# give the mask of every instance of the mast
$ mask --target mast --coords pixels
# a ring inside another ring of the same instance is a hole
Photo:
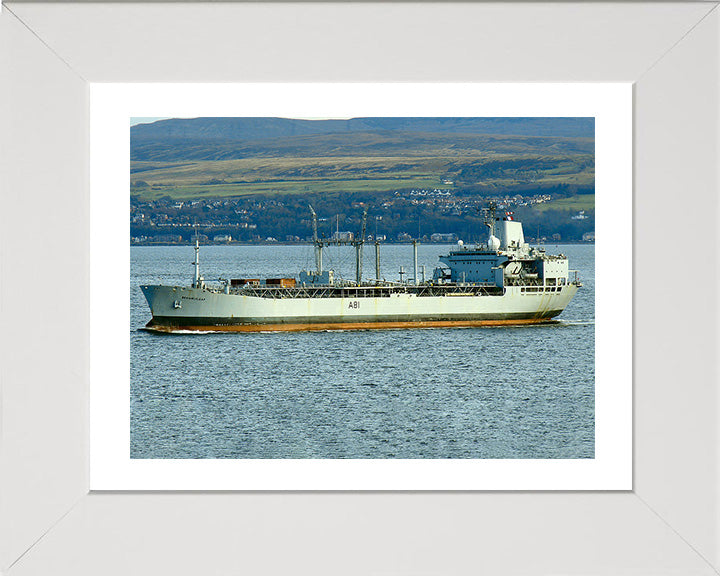
[[[195,256],[193,264],[194,266],[194,280],[192,286],[194,288],[200,288],[200,279],[199,256],[199,240],[197,230],[195,227],[195,244],[194,248]]]
[[[382,216],[375,216],[375,233],[374,237],[375,243],[375,268],[376,280],[380,282],[380,251],[378,238],[377,225],[378,220],[382,218]]]
[[[322,274],[323,269],[322,254],[322,243],[318,240],[317,221],[317,216],[312,206],[310,204],[309,206],[312,216],[313,238],[313,242],[315,250],[316,269],[318,274]]]
[[[482,209],[484,219],[484,223],[489,229],[489,236],[493,236],[494,234],[495,211],[497,206],[495,202],[490,202],[487,208]]]
[[[367,208],[366,208],[363,213],[360,239],[355,242],[356,252],[356,283],[360,286],[362,279],[362,271],[363,249],[365,238],[366,230]]]
[[[412,243],[413,245],[413,262],[414,280],[414,284],[417,285],[419,284],[418,271],[418,260],[417,251],[418,241],[414,239]]]
[[[380,254],[379,243],[376,238],[375,243],[375,266],[376,280],[379,281],[380,279]]]

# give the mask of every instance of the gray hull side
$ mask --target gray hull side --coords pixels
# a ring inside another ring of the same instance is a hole
[[[440,296],[420,297],[409,294],[400,294],[383,298],[263,298],[244,295],[226,294],[186,287],[148,286],[141,287],[150,307],[153,317],[148,326],[191,327],[209,326],[347,324],[434,322],[493,322],[535,320],[549,320],[562,312],[577,291],[577,286],[568,285],[556,292],[534,293],[521,293],[520,288],[508,288],[502,296]]]

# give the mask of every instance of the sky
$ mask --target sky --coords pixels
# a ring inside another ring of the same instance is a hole
[[[158,120],[166,119],[169,117],[130,117],[130,125],[133,126],[139,124],[143,124],[150,123],[154,122]]]
[[[169,117],[130,117],[130,127],[139,124],[146,124],[151,123],[156,121],[171,118]],[[292,117],[296,119],[313,120],[340,119],[349,119],[352,117]]]

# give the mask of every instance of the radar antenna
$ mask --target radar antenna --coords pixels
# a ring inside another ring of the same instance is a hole
[[[494,227],[495,217],[497,205],[494,201],[489,202],[487,207],[482,208],[483,218],[484,225],[488,226],[490,230],[490,235],[494,235]]]

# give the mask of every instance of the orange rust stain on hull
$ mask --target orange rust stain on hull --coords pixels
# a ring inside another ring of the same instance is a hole
[[[364,330],[387,329],[421,328],[483,327],[525,325],[532,324],[549,324],[556,323],[556,320],[545,318],[539,319],[534,318],[530,319],[494,320],[446,321],[408,321],[386,322],[363,322],[278,324],[255,324],[192,326],[163,326],[159,325],[147,326],[146,330],[166,333],[191,331],[206,332],[289,332],[312,331],[341,330]]]

